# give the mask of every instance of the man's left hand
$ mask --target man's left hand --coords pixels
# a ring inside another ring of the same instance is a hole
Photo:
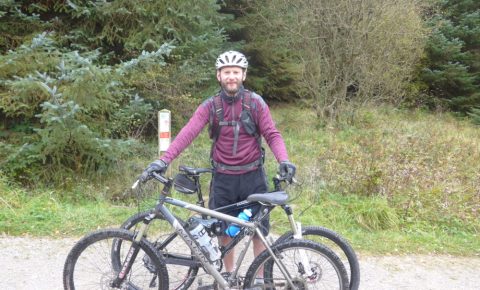
[[[288,182],[292,182],[293,178],[294,177],[296,172],[296,168],[295,165],[287,160],[288,161],[282,161],[279,166],[279,173],[281,177],[286,179]]]

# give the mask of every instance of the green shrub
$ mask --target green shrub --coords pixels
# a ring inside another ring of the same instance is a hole
[[[311,202],[319,202],[322,196],[329,193],[365,197],[373,200],[380,199],[387,204],[372,204],[382,209],[371,213],[366,210],[368,206],[358,209],[362,214],[355,218],[360,223],[365,223],[366,228],[376,223],[380,228],[391,224],[406,225],[420,220],[431,222],[442,227],[457,226],[460,221],[471,231],[478,231],[480,218],[478,189],[480,184],[477,160],[480,160],[480,140],[477,128],[465,121],[457,120],[446,114],[429,114],[419,111],[401,111],[388,107],[384,107],[358,110],[354,126],[315,128],[312,113],[298,108],[287,107],[274,109],[274,116],[279,128],[283,132],[291,160],[298,165],[298,178],[302,185],[301,194],[306,196]],[[376,219],[388,222],[375,222]],[[296,121],[290,119],[295,115]]]

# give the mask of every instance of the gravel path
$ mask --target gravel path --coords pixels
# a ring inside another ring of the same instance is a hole
[[[425,289],[448,290],[452,289],[472,290],[480,289],[480,257],[456,257],[444,255],[427,256],[423,255],[387,256],[378,257],[359,255],[361,270],[361,289],[369,290],[384,289]],[[52,239],[36,238],[0,237],[0,290],[48,290],[63,289],[62,282],[62,275],[63,265],[67,254],[77,239]]]

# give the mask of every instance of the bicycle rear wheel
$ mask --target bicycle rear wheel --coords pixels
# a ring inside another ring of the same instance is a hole
[[[306,240],[291,240],[271,247],[277,259],[284,265],[290,279],[293,283],[293,287],[288,283],[280,268],[274,261],[267,249],[261,253],[252,263],[246,274],[245,283],[245,288],[260,289],[274,289],[278,290],[289,289],[333,289],[344,290],[349,289],[347,273],[343,264],[336,254],[324,246],[315,242]],[[256,278],[264,276],[263,284],[256,284]],[[263,276],[261,271],[263,268]]]
[[[196,278],[200,266],[199,262],[193,259],[190,248],[176,233],[171,230],[171,226],[162,216],[158,216],[150,222],[149,227],[148,235],[147,239],[154,245],[157,252],[165,261],[169,275],[169,289],[180,290],[188,289],[192,284]],[[134,231],[143,223],[144,218],[154,211],[147,211],[138,213],[126,220],[120,227],[124,229]],[[112,253],[118,252],[123,246],[121,240],[112,247]],[[122,261],[117,258],[113,261],[118,264]],[[183,221],[177,217],[178,221]]]
[[[337,233],[327,228],[319,226],[302,226],[302,238],[305,239],[311,240],[324,245],[335,252],[336,255],[339,256],[345,266],[346,264],[347,273],[349,273],[349,282],[351,290],[358,290],[360,282],[360,268],[357,256],[350,244],[342,237]],[[278,238],[274,244],[278,244],[293,239],[293,232],[289,231]]]
[[[76,243],[68,255],[64,267],[63,275],[64,289],[71,290],[112,289],[119,289],[119,288],[112,288],[111,284],[115,279],[120,271],[119,267],[112,264],[112,245],[117,241],[122,241],[123,246],[121,251],[118,255],[124,262],[130,247],[134,242],[134,237],[132,233],[128,231],[119,229],[104,229],[89,234]],[[165,264],[157,254],[152,245],[145,240],[143,240],[139,243],[135,245],[139,247],[139,251],[136,256],[131,268],[126,274],[125,278],[120,286],[120,289],[151,289],[164,290],[168,289],[168,273]]]

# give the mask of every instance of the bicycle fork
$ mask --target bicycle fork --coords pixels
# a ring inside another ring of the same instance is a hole
[[[293,232],[293,235],[294,239],[303,239],[301,224],[300,222],[295,222],[294,218],[293,217],[293,211],[289,205],[284,205],[282,207],[287,215],[289,222]],[[301,262],[303,266],[305,273],[308,277],[310,277],[314,274],[311,269],[310,263],[306,254],[305,251],[300,249],[299,251]]]
[[[140,250],[140,244],[141,240],[146,234],[148,230],[149,225],[155,216],[155,214],[153,213],[146,217],[143,223],[141,224],[140,229],[136,234],[133,242],[126,256],[125,260],[122,265],[122,267],[116,278],[111,282],[110,286],[114,288],[120,288],[122,283],[124,282],[126,276],[130,271],[135,260]]]

